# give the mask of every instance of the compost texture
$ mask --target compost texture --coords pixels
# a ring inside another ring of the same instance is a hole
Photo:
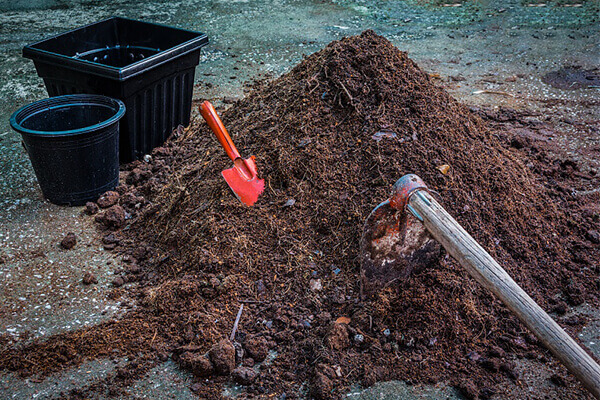
[[[245,207],[234,197],[219,172],[231,164],[205,124],[198,121],[188,129],[179,129],[165,146],[155,150],[151,161],[130,164],[116,201],[95,216],[107,229],[120,229],[130,215],[128,227],[115,233],[105,232],[104,245],[126,254],[115,283],[115,297],[126,291],[138,298],[136,307],[121,319],[23,346],[3,345],[0,366],[27,375],[35,373],[46,375],[96,357],[128,357],[130,362],[105,379],[67,395],[77,398],[96,392],[119,393],[153,366],[170,358],[197,377],[192,389],[202,398],[221,398],[223,387],[234,379],[247,387],[241,397],[338,398],[355,382],[365,386],[390,379],[430,383],[443,381],[458,387],[468,398],[488,398],[509,385],[522,385],[514,362],[521,357],[556,364],[553,358],[501,303],[480,286],[449,256],[414,271],[410,276],[367,298],[360,298],[360,240],[364,220],[375,206],[388,197],[392,184],[405,173],[416,173],[439,194],[444,206],[500,263],[535,300],[558,318],[573,304],[596,303],[597,248],[586,234],[598,228],[598,209],[586,215],[565,212],[566,196],[552,177],[539,170],[543,158],[528,160],[524,152],[508,148],[512,142],[434,84],[428,75],[387,40],[370,31],[332,43],[274,81],[256,85],[250,93],[221,114],[240,152],[254,156],[267,189],[253,208]],[[552,365],[571,396],[586,399],[586,393],[561,366]],[[241,303],[245,305],[233,344],[227,341]],[[585,321],[563,321],[571,333]],[[566,164],[557,166],[559,172],[574,166]],[[129,289],[126,283],[140,281]]]

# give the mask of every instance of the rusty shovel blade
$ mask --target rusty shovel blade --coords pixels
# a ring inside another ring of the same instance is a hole
[[[423,224],[409,213],[392,207],[390,200],[386,200],[375,208],[366,219],[361,240],[361,288],[364,295],[369,296],[399,280],[405,279],[413,272],[436,261],[439,257],[442,248],[431,236]]]

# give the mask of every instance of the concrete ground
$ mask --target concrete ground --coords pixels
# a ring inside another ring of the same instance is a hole
[[[212,42],[203,52],[196,74],[195,98],[208,98],[218,103],[222,98],[243,96],[248,80],[284,73],[305,55],[318,50],[331,41],[372,28],[406,52],[455,96],[468,104],[530,108],[550,116],[564,134],[556,139],[569,155],[580,159],[584,168],[599,168],[600,159],[580,156],[583,147],[600,145],[600,135],[580,136],[572,124],[560,122],[561,117],[598,124],[600,93],[597,88],[567,90],[552,88],[541,81],[542,75],[569,64],[588,69],[598,67],[600,50],[598,7],[596,2],[536,2],[503,0],[498,2],[428,1],[294,0],[178,0],[119,0],[108,2],[89,0],[0,0],[0,195],[0,334],[7,335],[17,343],[113,318],[132,304],[128,299],[110,300],[112,273],[120,261],[102,248],[90,219],[82,215],[81,208],[59,207],[44,201],[18,135],[10,130],[7,118],[20,106],[46,96],[42,81],[37,76],[32,62],[19,56],[21,47],[28,43],[114,14],[207,32]],[[10,374],[0,374],[0,398],[55,398],[60,391],[76,387],[110,372],[116,366],[112,361],[98,360],[42,380],[30,379],[22,380]],[[131,390],[137,398],[194,398],[186,383],[190,379],[169,362],[156,368]],[[363,392],[359,387],[347,394],[350,399],[422,399],[459,398],[453,389],[443,386],[423,387],[394,382],[379,384]],[[512,390],[511,398],[524,398],[544,385],[550,398],[561,398],[561,389],[550,384],[547,378],[553,372],[540,365],[522,365],[523,386]],[[600,355],[599,311],[587,307],[571,311],[594,316],[580,337],[596,355]],[[71,230],[80,240],[73,250],[62,250],[57,243]],[[99,284],[84,287],[81,282],[84,272],[94,272]],[[561,100],[549,105],[551,99]]]

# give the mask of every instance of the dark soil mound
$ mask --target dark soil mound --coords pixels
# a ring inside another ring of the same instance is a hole
[[[220,384],[231,378],[214,374],[206,381],[211,347],[228,337],[241,301],[246,304],[235,340],[253,348],[237,351],[237,364],[253,365],[254,343],[261,342],[261,359],[269,349],[277,351],[277,357],[267,360],[247,388],[248,397],[286,393],[288,399],[299,396],[303,382],[310,382],[311,393],[318,398],[336,398],[355,382],[370,385],[377,381],[399,379],[415,382],[446,381],[461,388],[471,397],[491,395],[498,383],[518,379],[513,363],[516,357],[544,358],[549,356],[517,320],[499,302],[479,286],[449,256],[412,274],[408,279],[364,302],[359,297],[359,244],[364,220],[373,208],[387,197],[392,184],[405,173],[416,173],[440,194],[447,209],[500,263],[533,298],[548,310],[563,303],[595,302],[594,274],[580,242],[578,225],[562,211],[516,153],[508,151],[480,119],[432,83],[428,75],[386,40],[370,31],[331,44],[277,80],[258,87],[221,115],[243,155],[254,154],[267,189],[253,208],[244,207],[234,198],[219,172],[231,164],[204,123],[177,134],[168,145],[155,151],[153,163],[135,163],[121,189],[121,204],[130,212],[140,212],[121,243],[134,250],[133,263],[144,265],[144,272],[123,270],[124,281],[141,280],[140,309],[124,317],[145,326],[136,340],[146,340],[158,359],[169,355],[204,377],[193,387],[202,397],[220,398]],[[5,351],[2,355],[4,369],[7,356],[21,360],[8,365],[26,374],[35,368],[27,363],[26,352],[51,351],[42,343],[23,349]],[[445,175],[437,168],[443,164],[451,167]],[[575,386],[574,396],[586,396]]]

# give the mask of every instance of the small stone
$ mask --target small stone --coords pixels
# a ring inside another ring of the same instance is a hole
[[[112,281],[112,285],[115,287],[120,287],[125,283],[124,279],[120,276],[118,276]]]
[[[92,202],[87,202],[85,205],[85,212],[89,215],[93,215],[99,212],[99,207],[96,203]]]
[[[296,201],[295,199],[291,198],[290,200],[289,198],[283,206],[284,207],[290,207],[294,205]]]
[[[227,375],[231,373],[235,367],[235,347],[228,339],[224,339],[212,346],[209,352],[209,357],[213,364],[216,372],[222,375]]]
[[[76,235],[72,232],[70,232],[61,240],[60,244],[63,249],[68,250],[72,249],[76,244],[77,243],[77,239]]]
[[[373,134],[371,138],[377,142],[381,142],[381,140],[386,139],[394,139],[398,136],[395,132],[391,131],[379,131],[374,134]]]
[[[120,194],[114,191],[106,191],[97,201],[97,203],[100,208],[108,208],[116,204],[119,200]]]
[[[300,320],[299,322],[302,327],[307,328],[311,328],[311,323],[309,321],[305,320]]]
[[[257,362],[261,362],[267,357],[269,349],[267,340],[263,337],[257,336],[248,336],[244,342],[244,347],[250,356]]]
[[[98,282],[98,281],[94,274],[90,272],[86,272],[83,276],[82,282],[84,285],[97,284]]]
[[[232,371],[232,376],[235,381],[243,385],[250,385],[256,378],[258,374],[253,369],[248,367],[241,366],[236,368]]]
[[[309,282],[309,286],[311,290],[315,291],[319,291],[322,290],[322,284],[320,279],[311,279]]]

